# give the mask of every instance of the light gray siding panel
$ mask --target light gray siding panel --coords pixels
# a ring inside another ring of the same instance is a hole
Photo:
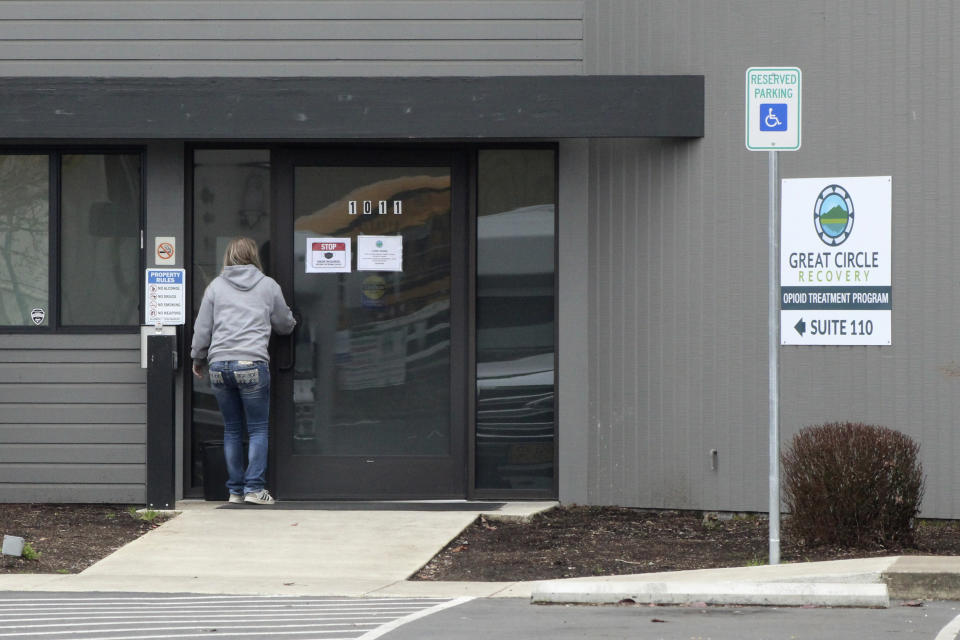
[[[116,464],[120,463],[141,464],[145,462],[145,446],[141,444],[111,445],[64,444],[5,444],[0,450],[0,463],[39,463],[43,464],[60,463]]]
[[[111,42],[127,40],[204,40],[215,41],[248,40],[332,41],[349,40],[491,40],[535,38],[545,40],[580,40],[582,33],[582,22],[578,18],[565,20],[522,19],[506,20],[242,20],[151,21],[147,20],[81,21],[50,20],[46,21],[0,21],[0,40],[19,41],[102,41],[107,34]]]
[[[39,59],[85,60],[92,61],[123,59],[153,61],[194,61],[199,60],[241,62],[256,61],[390,61],[395,60],[422,61],[523,60],[578,61],[582,58],[579,40],[564,41],[544,40],[532,42],[514,42],[502,40],[485,40],[466,47],[460,42],[435,41],[412,43],[403,41],[325,42],[245,42],[239,48],[235,41],[199,42],[188,48],[180,41],[133,41],[120,44],[113,42],[0,42],[0,61],[35,61]]]
[[[13,444],[94,444],[98,443],[109,444],[143,444],[145,440],[145,425],[139,424],[0,424],[0,445]]]
[[[147,63],[131,61],[0,61],[0,76],[23,77],[48,77],[55,68],[57,76],[164,77],[210,76],[243,77],[357,76],[362,77],[434,76],[575,75],[582,71],[582,61],[461,61],[454,64],[447,61],[354,61],[348,60],[319,62],[295,60],[270,62],[250,61],[202,61],[190,62],[154,61]]]
[[[587,0],[584,18],[584,69],[589,74],[704,74],[706,79],[706,137],[696,141],[598,141],[591,144],[589,258],[590,348],[589,457],[590,501],[636,506],[766,511],[767,505],[767,155],[743,150],[744,71],[750,66],[771,63],[800,66],[804,75],[803,149],[780,154],[780,178],[893,175],[893,287],[896,292],[892,347],[781,347],[781,440],[784,445],[803,426],[834,420],[856,420],[893,427],[919,440],[928,481],[923,515],[960,518],[960,470],[955,462],[960,436],[953,426],[960,411],[960,343],[955,319],[960,313],[960,289],[949,284],[955,247],[960,245],[960,224],[953,207],[959,149],[950,123],[960,118],[960,84],[955,73],[959,15],[949,0],[926,0],[913,3],[796,3],[788,0],[718,3],[701,0]],[[709,450],[718,450],[718,469],[710,469]]]
[[[140,368],[139,363],[131,362],[115,363],[117,362],[95,363],[88,362],[69,363],[57,362],[46,363],[0,362],[0,386],[4,383],[36,383],[57,384],[83,382],[88,383],[129,383],[133,381],[145,382],[145,370]]]
[[[56,484],[132,484],[145,482],[145,467],[141,464],[47,464],[20,464],[0,465],[0,487],[5,483]]]
[[[119,503],[144,504],[146,497],[144,484],[79,484],[75,483],[53,484],[0,483],[0,502],[93,503]]]
[[[5,364],[0,366],[12,366],[22,363],[31,363],[42,365],[54,363],[71,365],[79,363],[85,364],[94,361],[98,363],[116,363],[135,364],[139,365],[139,351],[123,350],[100,350],[93,356],[89,350],[52,350],[30,349],[3,349],[0,353],[0,361]]]
[[[146,404],[120,404],[108,405],[86,404],[36,404],[9,403],[1,405],[0,423],[58,423],[82,425],[87,424],[128,424],[133,423],[146,424]]]
[[[582,1],[394,0],[383,2],[169,2],[149,0],[114,2],[67,0],[60,2],[0,2],[0,76],[282,76],[517,75],[582,73]]]
[[[12,335],[0,335],[0,361],[2,361],[3,354],[2,350],[20,350],[24,349],[37,350],[84,350],[95,349],[123,351],[136,350],[134,361],[139,361],[139,334],[103,334],[83,335],[63,334],[41,335],[18,334]]]
[[[90,0],[61,0],[53,1],[7,0],[0,4],[0,20],[61,19],[69,18],[95,20],[274,20],[278,19],[297,20],[321,19],[358,20],[428,20],[440,18],[463,20],[538,18],[543,19],[577,19],[582,14],[582,2],[578,0],[399,0],[362,1],[350,0],[312,2],[273,0],[246,0],[185,2],[181,1],[133,0],[96,1]]]
[[[0,403],[48,403],[52,401],[68,403],[97,404],[133,404],[146,402],[146,390],[143,382],[133,384],[0,384]]]
[[[125,502],[142,500],[145,467],[145,371],[139,367],[139,337],[135,335],[37,335],[0,335],[0,501],[101,502]]]

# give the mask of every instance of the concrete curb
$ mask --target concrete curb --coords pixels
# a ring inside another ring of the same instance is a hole
[[[898,599],[925,599],[956,600],[960,599],[960,556],[896,556],[894,563],[882,573],[882,581],[886,583],[891,597]]]
[[[677,605],[698,602],[714,605],[772,606],[806,606],[888,608],[890,603],[887,587],[883,584],[854,584],[785,582],[781,583],[715,582],[605,582],[601,581],[570,583],[553,581],[542,583],[532,591],[532,603],[573,604],[613,604],[628,600],[641,604]]]
[[[890,572],[883,574],[882,579],[886,584],[891,597],[904,600],[921,599],[944,600],[960,600],[960,576],[955,573],[913,572]]]

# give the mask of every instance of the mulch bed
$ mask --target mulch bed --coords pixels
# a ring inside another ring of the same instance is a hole
[[[767,518],[753,515],[724,518],[689,512],[657,511],[604,507],[574,507],[557,508],[536,516],[528,523],[502,522],[480,518],[417,573],[414,579],[444,581],[513,581],[628,574],[766,564],[769,552]],[[892,548],[854,549],[804,546],[792,538],[785,523],[781,544],[781,562],[813,561],[914,554],[935,555],[960,555],[960,521],[918,521],[915,549]]]
[[[78,573],[132,540],[157,527],[166,518],[162,514],[149,521],[141,519],[127,507],[116,505],[40,504],[0,504],[0,535],[21,536],[40,556],[34,560],[0,554],[0,573]]]

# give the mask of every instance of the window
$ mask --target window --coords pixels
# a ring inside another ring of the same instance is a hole
[[[483,150],[479,152],[477,217],[476,352],[477,405],[476,430],[476,489],[507,490],[551,491],[553,485],[555,432],[554,359],[555,321],[554,253],[556,187],[555,154],[552,149],[518,149],[514,150]]]
[[[50,232],[49,211],[49,163],[46,155],[2,155],[0,159],[0,323],[6,326],[47,326],[49,322],[46,311],[49,307],[49,261],[48,256]]]
[[[140,239],[142,201],[141,157],[136,153],[48,153],[0,154],[0,325],[10,328],[99,328],[136,327],[139,323],[140,281],[142,277]]]

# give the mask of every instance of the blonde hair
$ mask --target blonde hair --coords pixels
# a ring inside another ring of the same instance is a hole
[[[261,271],[264,271],[260,260],[256,243],[250,237],[235,237],[228,245],[224,253],[223,267],[251,264],[255,266]]]

